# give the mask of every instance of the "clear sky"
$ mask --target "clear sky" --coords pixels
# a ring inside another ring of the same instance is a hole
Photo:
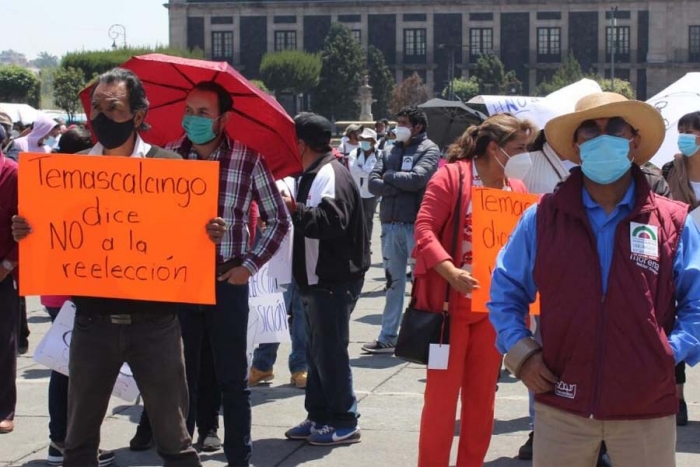
[[[110,26],[117,23],[125,26],[127,45],[168,45],[168,10],[163,6],[168,0],[0,0],[0,50],[12,49],[25,54],[29,60],[34,60],[39,52],[46,51],[59,57],[70,51],[79,50],[96,50],[110,48],[113,41],[108,34]],[[118,37],[117,41],[120,46],[122,38]]]

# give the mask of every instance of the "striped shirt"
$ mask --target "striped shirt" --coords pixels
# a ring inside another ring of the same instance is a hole
[[[226,222],[227,230],[217,248],[217,261],[222,262],[234,258],[241,258],[244,265],[253,275],[268,261],[279,248],[290,226],[290,221],[285,206],[268,167],[260,154],[244,145],[226,136],[219,148],[212,153],[208,160],[219,161],[220,176],[218,214]],[[267,227],[260,240],[251,251],[248,239],[255,234],[248,229],[248,217],[252,201],[256,201],[259,208],[260,218],[266,223]],[[185,159],[196,160],[201,158],[194,150],[191,142],[184,136],[179,140],[168,145],[167,148],[178,153]]]

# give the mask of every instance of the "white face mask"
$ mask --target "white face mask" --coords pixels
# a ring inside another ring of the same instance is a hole
[[[502,148],[499,148],[508,158],[504,168],[505,177],[522,180],[527,174],[532,166],[532,161],[529,152],[524,152],[510,157]]]
[[[412,133],[410,129],[405,127],[397,127],[395,131],[396,137],[396,141],[398,141],[404,143],[408,142],[411,139]]]

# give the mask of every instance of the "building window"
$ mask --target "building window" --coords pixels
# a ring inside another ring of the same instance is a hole
[[[296,31],[275,31],[275,44],[274,49],[277,53],[279,51],[290,50],[297,50]]]
[[[689,61],[694,62],[700,62],[700,26],[689,26]]]
[[[353,38],[354,39],[359,43],[361,44],[361,30],[357,29],[354,29],[350,31]]]
[[[477,61],[480,56],[489,54],[493,52],[493,28],[472,28],[470,31],[470,61],[473,62]]]
[[[404,56],[406,62],[417,63],[424,63],[426,59],[427,46],[426,39],[426,29],[404,29]]]
[[[556,27],[554,28],[537,28],[537,46],[538,62],[559,62],[561,59],[561,28]]]
[[[630,58],[630,27],[628,26],[606,27],[606,52],[607,60],[610,61],[612,56],[613,48],[615,52],[615,61],[629,62]]]
[[[224,61],[229,61],[233,59],[233,32],[229,31],[214,31],[212,34],[212,59]]]

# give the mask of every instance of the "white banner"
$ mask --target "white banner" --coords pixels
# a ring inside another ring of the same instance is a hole
[[[64,375],[69,376],[68,372],[70,352],[70,345],[73,329],[76,307],[72,302],[66,301],[49,331],[40,342],[34,354],[34,361]],[[125,363],[122,367],[112,392],[113,395],[125,401],[132,402],[137,399],[139,392],[129,366]]]
[[[249,320],[249,334],[253,324],[255,328],[253,343],[249,342],[249,347],[264,343],[282,343],[291,341],[286,308],[282,291],[276,279],[270,275],[270,268],[269,263],[262,267],[256,275],[250,279],[249,305],[250,309]]]

